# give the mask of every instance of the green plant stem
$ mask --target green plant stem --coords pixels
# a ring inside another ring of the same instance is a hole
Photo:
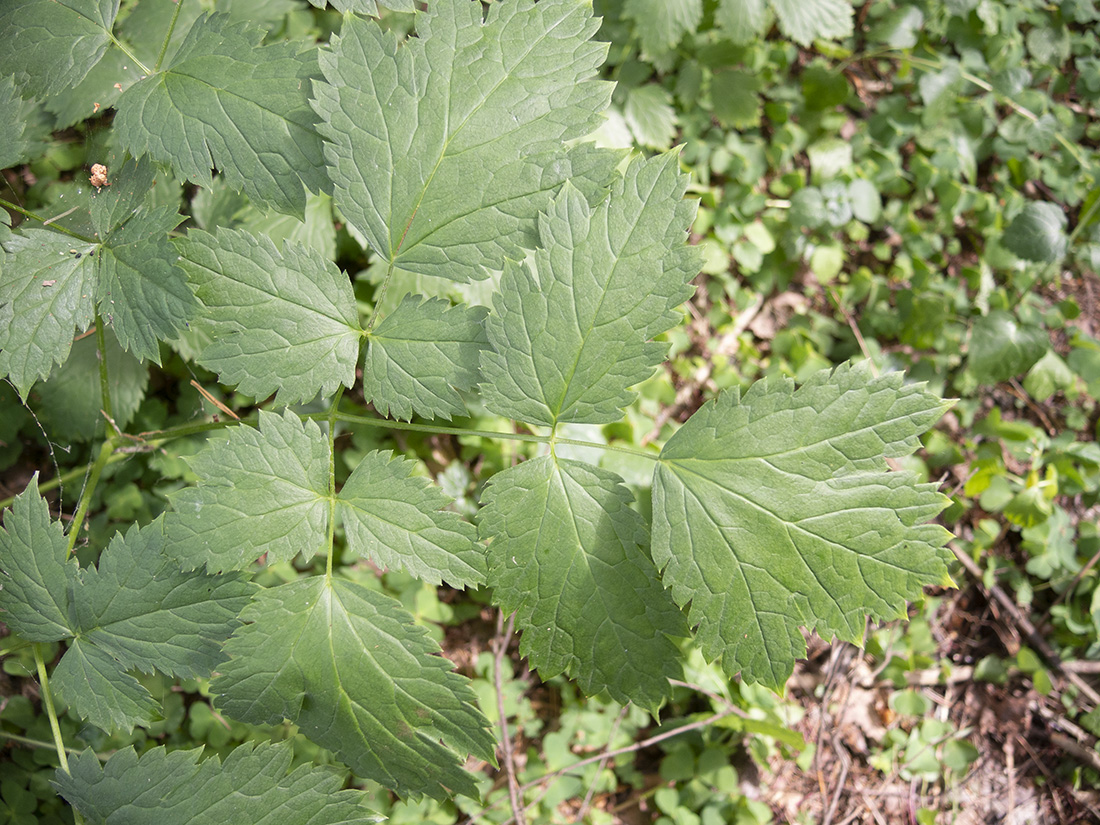
[[[129,59],[136,65],[143,75],[147,76],[153,73],[148,68],[125,44],[116,37],[112,31],[106,29],[106,33],[114,45]],[[178,7],[182,0],[178,0],[176,14],[180,12]]]
[[[69,767],[67,757],[67,749],[64,744],[60,729],[59,722],[50,689],[44,660],[42,654],[42,643],[36,643],[33,648],[35,661],[38,674],[42,698],[47,714],[53,736],[55,749],[57,753],[62,770],[69,774]]]
[[[77,510],[68,534],[68,545],[66,553],[66,560],[70,557],[74,549],[80,533],[82,523],[89,508],[94,491],[99,479],[115,448],[115,438],[108,438],[101,447],[98,455],[92,467]]]
[[[175,0],[175,9],[155,64],[154,67],[154,72],[159,72],[163,62],[181,10],[183,0]]]
[[[101,317],[97,311],[95,318],[95,326],[99,368],[102,410],[111,425],[115,426],[110,390],[104,325]]]
[[[481,430],[404,422],[343,413],[337,416],[338,420],[353,423],[390,429],[446,435],[471,436],[484,438],[546,444],[555,443],[620,452],[647,458],[655,461],[660,458],[656,453],[638,448],[594,442],[582,440],[524,433],[513,433]],[[303,415],[303,417],[318,420],[327,419],[328,413]]]
[[[344,387],[340,386],[336,392],[331,404],[328,415],[329,477],[328,525],[326,543],[327,548],[326,559],[326,580],[331,581],[334,563],[335,548],[334,537],[336,518],[336,493],[335,460],[336,450],[335,446],[337,414]]]
[[[5,199],[0,198],[0,205],[9,210],[20,214],[29,219],[36,220],[45,225],[56,218],[45,218]],[[70,230],[60,225],[50,224],[51,228],[56,231],[74,238],[83,242],[92,244],[99,243],[98,239],[88,237]]]
[[[381,285],[376,294],[373,307],[364,329],[368,338],[378,318],[379,312],[386,295],[391,282],[394,268],[394,264],[391,262]]]
[[[49,748],[54,747],[54,743],[44,741],[23,736],[0,729],[0,738],[5,739],[36,748]],[[110,754],[97,754],[95,755],[101,762],[107,762],[110,758]],[[81,753],[79,749],[66,746],[65,749],[68,754],[76,754]]]

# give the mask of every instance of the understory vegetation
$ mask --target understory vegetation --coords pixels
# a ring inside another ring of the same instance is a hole
[[[11,0],[0,7],[0,29],[14,32],[0,58],[0,492],[0,823],[242,821],[263,801],[276,822],[696,824],[1086,822],[1100,806],[1100,9],[1091,0],[997,3],[986,0],[501,0],[175,0]]]

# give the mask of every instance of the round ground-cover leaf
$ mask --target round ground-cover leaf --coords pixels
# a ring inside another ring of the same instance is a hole
[[[715,12],[715,23],[729,40],[738,45],[745,45],[764,33],[768,20],[767,6],[765,0],[721,0]]]
[[[780,30],[783,34],[802,46],[807,47],[817,38],[841,38],[851,34],[853,29],[853,12],[851,4],[845,0],[770,0],[770,4],[777,15]]]
[[[1041,329],[1022,324],[1008,312],[994,311],[975,320],[971,332],[968,350],[968,367],[978,382],[985,384],[993,384],[1006,380],[1029,370],[1050,348],[1049,335]]]
[[[889,471],[884,458],[906,456],[919,446],[918,435],[933,425],[950,405],[918,385],[904,385],[900,372],[873,378],[867,364],[817,373],[797,391],[788,379],[764,379],[743,394],[728,391],[700,409],[664,446],[653,480],[653,556],[678,605],[690,605],[689,622],[697,628],[697,640],[708,659],[721,658],[725,672],[778,688],[806,650],[801,625],[827,638],[861,639],[868,615],[879,619],[904,617],[906,600],[917,597],[923,584],[947,584],[947,530],[929,522],[948,502],[933,484],[919,484],[911,473]]]
[[[1065,254],[1067,246],[1066,226],[1067,219],[1061,208],[1055,204],[1043,202],[1029,202],[1008,226],[1002,239],[1002,245],[1019,257],[1029,261],[1045,263],[1059,259]]]
[[[523,631],[521,651],[545,679],[566,671],[589,696],[605,692],[618,702],[634,702],[655,714],[670,692],[669,679],[683,678],[679,651],[671,639],[688,633],[683,617],[661,584],[657,571],[644,549],[649,540],[643,519],[630,506],[633,497],[616,474],[581,462],[543,455],[495,475],[486,490],[480,524],[481,534],[489,543],[490,583],[505,612],[516,611],[517,624]]]
[[[376,781],[401,794],[426,795],[442,800],[459,793],[478,798],[477,785],[463,767],[465,753],[495,763],[493,738],[468,681],[456,673],[427,634],[395,600],[348,581],[318,575],[262,591],[240,617],[244,622],[225,646],[231,658],[212,685],[220,709],[229,716],[255,724],[278,724],[287,718],[315,743],[330,749],[357,774]]]
[[[651,57],[659,56],[677,45],[685,34],[694,33],[703,16],[703,4],[701,0],[626,0],[623,9],[623,16],[634,21],[644,55]]]

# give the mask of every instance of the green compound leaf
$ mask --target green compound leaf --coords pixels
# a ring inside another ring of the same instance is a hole
[[[133,676],[125,672],[118,662],[104,649],[82,639],[76,639],[53,671],[50,684],[53,691],[79,717],[106,730],[131,731],[135,725],[150,725],[156,718],[159,706],[145,687]]]
[[[401,43],[371,20],[349,17],[319,61],[327,83],[313,84],[337,207],[382,259],[409,271],[458,280],[478,279],[533,242],[536,216],[563,182],[570,179],[592,198],[609,179],[621,155],[582,145],[564,152],[562,143],[595,130],[610,99],[611,84],[592,79],[605,58],[607,45],[589,41],[598,28],[589,3],[578,0],[519,1],[491,5],[483,22],[481,5],[463,0],[442,0],[417,16],[417,37]]]
[[[485,308],[454,306],[444,300],[409,295],[371,332],[363,370],[363,393],[382,415],[408,420],[415,414],[428,418],[460,416],[467,411],[457,390],[470,390],[479,378],[478,366],[481,352],[488,342],[484,329]]]
[[[0,51],[0,76],[12,76],[24,95],[30,97],[47,97],[79,83],[104,54],[108,45],[110,32],[119,8],[119,0],[6,0],[0,8],[0,30],[5,34],[4,47]]]
[[[1066,231],[1067,219],[1062,209],[1056,204],[1044,202],[1029,202],[1019,214],[1015,217],[1006,230],[1002,242],[1004,246],[1019,257],[1029,261],[1044,263],[1055,261],[1065,254],[1068,242]]]
[[[282,417],[261,410],[258,429],[238,425],[225,437],[212,437],[205,448],[187,462],[203,482],[197,487],[185,488],[168,497],[174,509],[165,518],[169,554],[191,569],[204,565],[211,573],[245,568],[265,553],[270,561],[288,561],[300,552],[308,559],[321,549],[327,535],[329,484],[329,446],[315,421],[302,422],[288,411]]]
[[[141,209],[124,224],[107,236],[97,256],[97,300],[100,313],[112,326],[120,344],[138,358],[159,362],[159,341],[175,338],[195,314],[196,302],[180,270],[173,263],[175,255],[167,236],[183,219],[174,207],[162,207],[153,210]]]
[[[645,552],[648,536],[643,520],[629,505],[633,496],[613,473],[579,462],[546,456],[528,461],[494,476],[486,491],[480,524],[483,536],[490,539],[490,583],[505,612],[515,611],[523,632],[521,653],[529,658],[544,680],[567,671],[588,696],[605,692],[618,702],[632,701],[655,713],[670,691],[669,679],[682,678],[679,651],[668,637],[687,635],[685,620],[661,584],[655,567]]]
[[[626,0],[622,15],[634,21],[644,54],[653,57],[660,55],[677,45],[685,34],[694,32],[702,19],[703,5],[702,0]]]
[[[220,230],[214,235],[194,229],[178,245],[182,266],[204,307],[200,324],[214,342],[203,350],[198,362],[217,372],[224,383],[237,384],[240,391],[262,399],[274,393],[278,405],[310,401],[320,393],[330,395],[342,384],[349,387],[354,383],[361,334],[354,296],[349,279],[333,264],[314,251],[295,244],[285,244],[281,254],[270,240],[244,231]]]
[[[66,560],[67,540],[59,523],[52,521],[47,503],[39,494],[36,473],[27,488],[15,498],[12,508],[5,511],[0,533],[0,618],[13,632],[30,641],[50,642],[72,637],[72,624],[69,614],[69,587],[76,575],[76,561]]]
[[[16,91],[13,78],[8,77],[0,81],[0,112],[4,112],[5,116],[0,122],[0,168],[6,168],[17,165],[24,157],[28,144],[24,134],[26,130],[26,121],[19,114],[23,103]]]
[[[0,376],[7,375],[24,401],[35,380],[47,377],[54,365],[64,363],[70,351],[74,334],[87,328],[94,320],[95,259],[88,256],[98,248],[96,244],[82,243],[50,230],[28,229],[11,236],[4,242],[5,253],[0,271]]]
[[[764,34],[768,19],[766,0],[721,0],[715,14],[715,22],[722,30],[724,35],[737,45],[745,45]]]
[[[306,190],[319,191],[326,187],[321,140],[314,126],[316,118],[307,102],[317,67],[315,50],[300,43],[279,42],[261,46],[265,31],[247,25],[231,24],[225,15],[213,15],[198,20],[167,67],[128,88],[118,100],[115,131],[122,147],[135,156],[146,154],[169,165],[183,177],[207,187],[212,183],[211,169],[216,165],[231,185],[244,191],[255,203],[301,217],[304,213]]]
[[[667,354],[667,345],[649,341],[676,323],[675,308],[692,294],[686,283],[698,273],[698,255],[683,242],[697,206],[682,198],[688,179],[680,174],[676,152],[647,160],[633,159],[604,202],[593,209],[571,185],[564,188],[539,222],[540,247],[527,262],[508,263],[487,326],[492,349],[482,355],[482,390],[488,409],[510,418],[551,427],[558,422],[605,423],[616,421],[635,395],[629,388],[647,378]]]
[[[665,445],[653,481],[653,557],[679,605],[690,604],[689,622],[698,627],[699,646],[710,659],[721,657],[726,673],[775,687],[781,686],[806,648],[799,626],[854,642],[861,639],[867,614],[880,620],[904,615],[905,600],[917,597],[923,584],[943,584],[947,576],[945,544],[950,534],[940,526],[928,523],[947,503],[934,484],[918,484],[912,474],[887,471],[884,457],[904,457],[918,447],[917,436],[935,423],[949,405],[917,385],[904,386],[900,372],[873,379],[867,367],[842,365],[834,373],[818,372],[797,392],[790,380],[761,380],[742,397],[734,390],[703,406]]]
[[[850,35],[853,30],[853,11],[849,0],[769,0],[778,18],[779,27],[783,34],[804,47],[810,46],[815,39],[841,38]]]
[[[363,806],[365,796],[361,791],[341,790],[345,778],[340,772],[303,764],[289,773],[295,752],[289,743],[246,743],[233,750],[222,762],[216,755],[199,762],[203,749],[167,751],[161,746],[138,756],[132,747],[116,753],[104,764],[88,749],[70,760],[70,773],[58,770],[52,784],[93,825],[104,823],[131,823],[154,822],[158,825],[224,825],[228,823],[301,823],[305,825],[347,825],[382,821]]]
[[[162,525],[158,522],[114,537],[99,559],[98,568],[84,568],[74,577],[70,609],[77,637],[54,671],[52,686],[75,714],[106,730],[130,730],[136,724],[150,724],[155,718],[159,705],[127,670],[158,671],[178,677],[208,676],[225,659],[221,646],[239,623],[235,618],[248,603],[255,587],[239,575],[213,576],[183,572],[165,555]]]
[[[276,724],[288,719],[315,743],[330,749],[360,776],[371,778],[398,793],[448,798],[455,792],[478,798],[475,781],[461,766],[467,752],[493,763],[493,741],[487,721],[475,707],[475,693],[429,638],[395,600],[346,581],[313,576],[261,592],[241,616],[248,624],[238,629],[225,647],[231,658],[212,685],[220,709],[233,718],[255,724]]]
[[[220,647],[238,623],[235,618],[248,603],[255,587],[240,574],[212,576],[183,572],[165,554],[165,541],[161,521],[156,521],[142,529],[132,528],[124,536],[116,535],[100,557],[97,568],[83,568],[76,583],[73,611],[80,636],[108,653],[126,669],[156,670],[184,678],[207,676],[225,659]]]
[[[100,244],[83,243],[61,233],[39,229],[27,229],[6,239],[0,291],[0,375],[6,372],[24,397],[37,378],[46,378],[53,364],[63,364],[68,357],[74,334],[90,326],[96,309],[111,326],[120,344],[137,358],[159,362],[159,339],[171,339],[184,329],[195,311],[196,302],[175,262],[176,254],[165,236],[183,220],[173,207],[150,208],[143,205],[150,192],[155,171],[151,164],[127,162],[109,184],[95,193],[91,187],[77,191],[77,206],[101,238]]]
[[[385,452],[375,451],[368,454],[350,476],[337,497],[337,505],[350,550],[385,567],[402,569],[423,580],[437,585],[442,580],[455,587],[477,586],[485,582],[486,567],[483,548],[476,544],[476,530],[456,514],[442,509],[452,502],[441,490],[426,479],[412,476],[416,463]]]

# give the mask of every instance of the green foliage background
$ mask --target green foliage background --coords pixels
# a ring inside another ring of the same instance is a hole
[[[1096,400],[1100,392],[1100,188],[1098,184],[1099,13],[1093,3],[879,2],[724,0],[596,0],[600,39],[611,43],[603,75],[617,84],[599,137],[604,146],[663,152],[676,146],[701,205],[690,232],[703,262],[698,292],[679,316],[652,326],[673,355],[667,367],[641,384],[622,421],[595,405],[564,432],[577,440],[629,447],[691,439],[681,421],[722,390],[746,392],[756,378],[784,376],[812,384],[823,370],[855,357],[877,372],[898,369],[958,402],[916,456],[897,460],[952,498],[944,517],[970,567],[952,569],[963,596],[936,593],[915,610],[907,630],[848,620],[895,718],[865,759],[876,777],[924,783],[922,822],[953,822],[953,793],[983,761],[960,718],[939,719],[911,676],[932,673],[933,695],[969,667],[972,683],[1030,690],[1080,732],[1079,745],[1096,754],[1096,689],[1062,666],[1100,656],[1095,509],[1100,479]],[[271,156],[301,158],[243,176],[218,175],[203,146],[157,144],[142,123],[165,94],[112,45],[88,41],[65,62],[21,39],[0,58],[1,153],[9,203],[76,231],[98,230],[110,253],[91,264],[81,244],[50,237],[84,287],[95,277],[123,289],[127,273],[161,258],[135,241],[152,230],[174,231],[181,189],[151,165],[135,165],[117,198],[85,227],[62,215],[101,158],[122,167],[121,145],[160,161],[189,153],[186,241],[200,300],[217,309],[208,330],[175,329],[172,322],[194,298],[187,290],[144,296],[150,317],[117,316],[105,334],[115,424],[131,434],[185,426],[216,410],[195,384],[228,409],[245,415],[270,395],[314,414],[312,379],[328,394],[348,378],[318,352],[315,375],[295,384],[270,363],[233,373],[242,351],[231,332],[249,323],[245,288],[297,254],[315,264],[332,295],[348,287],[331,262],[354,274],[351,315],[320,312],[314,299],[291,302],[338,335],[380,306],[384,312],[361,378],[378,411],[404,419],[429,413],[478,430],[503,431],[514,417],[542,424],[564,410],[513,409],[503,367],[484,402],[468,407],[476,368],[463,353],[513,333],[474,307],[460,317],[439,298],[486,307],[491,284],[433,277],[431,256],[369,255],[350,229],[353,173],[331,192],[308,174],[322,162],[324,147],[270,123]],[[437,589],[438,580],[478,583],[467,565],[435,576],[391,562],[345,566],[356,593],[393,595],[460,666],[490,723],[504,716],[522,751],[515,768],[531,821],[610,821],[636,807],[658,822],[769,822],[785,813],[745,793],[746,778],[760,772],[759,788],[777,782],[776,764],[821,767],[797,685],[779,696],[729,676],[758,662],[728,660],[727,674],[694,652],[661,715],[662,727],[619,694],[587,698],[559,674],[572,660],[528,637],[496,659],[489,592]],[[299,768],[298,787],[325,796],[346,785],[367,790],[371,809],[398,822],[506,821],[513,813],[507,788],[493,785],[491,767],[477,779],[486,810],[469,799],[412,802],[346,773],[335,758],[279,719],[222,718],[209,680],[167,662],[152,674],[126,674],[151,701],[125,712],[147,715],[134,732],[110,734],[79,721],[94,694],[60,683],[62,737],[106,754],[134,745],[186,794],[200,743],[244,776],[251,751],[234,745],[286,739],[285,765],[338,764],[330,775]],[[396,486],[434,478],[468,518],[487,501],[484,529],[523,536],[529,525],[499,523],[510,490],[488,482],[523,458],[523,486],[565,496],[581,472],[607,503],[635,499],[641,512],[669,507],[671,485],[653,491],[647,467],[627,452],[605,452],[592,470],[584,446],[549,472],[537,444],[349,425],[333,458],[335,477],[345,486],[371,450],[391,451],[405,463],[387,465]],[[188,53],[254,54],[281,103],[300,95],[296,118],[313,118],[293,42],[360,37],[335,11],[295,3],[142,2],[122,5],[116,30],[141,60],[193,72]],[[83,339],[59,365],[0,360],[19,388],[0,384],[0,460],[12,498],[35,471],[57,472],[59,505],[71,513],[105,435],[95,340]],[[124,525],[152,523],[169,501],[188,502],[204,437],[197,431],[165,444],[142,444],[105,466],[87,510],[88,536],[75,557],[104,565],[117,541],[156,552],[145,533],[116,534]],[[57,758],[33,682],[36,662],[22,639],[6,636],[0,729],[9,739],[0,794],[3,822],[72,821],[50,784]],[[988,631],[949,643],[933,636],[958,597],[992,598],[996,586],[1039,631],[1013,648]],[[276,553],[254,582],[301,598],[325,563]],[[236,254],[263,262],[236,296],[203,292],[204,257]],[[441,342],[457,372],[411,386],[386,368],[387,351],[415,360]],[[1056,794],[1097,785],[1096,763],[1049,750]],[[568,772],[541,786],[535,780],[603,749],[634,745],[666,730],[703,723],[679,736]],[[548,607],[522,601],[530,582],[502,577],[496,595],[523,625]],[[375,292],[388,270],[429,300],[418,317],[397,288]],[[537,293],[550,288],[538,261],[502,276]],[[383,26],[401,36],[413,25],[411,2],[381,10]],[[44,95],[79,64],[106,52],[70,93]],[[333,59],[323,106],[338,109],[349,85]],[[42,4],[21,0],[0,10],[0,26],[22,24]],[[209,126],[232,154],[232,119],[266,117],[261,105]],[[608,172],[578,149],[572,161],[596,187]],[[616,527],[625,555],[633,551],[634,509]],[[154,197],[127,223],[128,194],[151,188]],[[362,137],[332,129],[333,157]],[[229,16],[184,36],[201,13],[216,10]],[[400,248],[380,230],[367,239],[375,250]],[[589,208],[580,191],[560,201],[561,210]],[[97,776],[88,754],[73,761],[74,773]],[[521,653],[549,677],[544,684],[527,671]],[[571,670],[586,694],[601,682]],[[194,132],[182,124],[164,133],[178,142]],[[179,11],[172,40],[155,37]],[[44,659],[52,664],[65,649],[50,641]],[[218,579],[232,602],[239,583]],[[607,648],[607,668],[628,667]],[[204,560],[211,576],[233,568]],[[156,344],[179,333],[173,353]],[[161,360],[150,371],[135,356]],[[374,2],[347,4],[369,14]]]

